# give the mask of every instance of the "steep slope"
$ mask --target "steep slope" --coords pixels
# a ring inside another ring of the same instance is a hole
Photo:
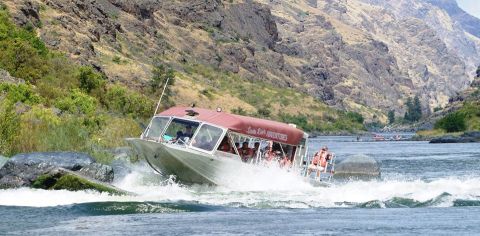
[[[37,26],[41,37],[52,48],[67,52],[73,58],[86,64],[91,64],[106,74],[112,82],[118,81],[131,87],[145,87],[153,65],[159,62],[173,67],[181,73],[174,90],[176,103],[187,104],[194,101],[204,106],[220,106],[232,109],[239,107],[253,113],[263,107],[272,107],[274,114],[283,111],[296,113],[308,110],[308,106],[279,106],[275,99],[254,102],[244,99],[244,94],[234,91],[239,84],[250,82],[292,89],[320,99],[331,106],[363,113],[369,121],[377,117],[384,121],[386,111],[392,109],[403,112],[403,104],[407,97],[417,94],[421,95],[426,111],[447,103],[449,98],[458,91],[467,88],[474,68],[479,63],[480,41],[468,23],[460,23],[458,15],[442,5],[420,0],[385,1],[381,0],[283,0],[230,1],[212,0],[183,0],[169,1],[155,0],[137,1],[115,0],[36,0],[20,1],[6,0],[17,23],[26,26]],[[232,84],[224,85],[211,75],[228,75]],[[197,69],[205,66],[215,73],[206,74]],[[203,93],[211,93],[215,96],[205,97]]]

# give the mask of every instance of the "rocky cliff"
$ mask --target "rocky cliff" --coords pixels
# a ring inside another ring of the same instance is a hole
[[[374,0],[294,0],[235,0],[231,1],[211,0],[181,0],[171,1],[155,0],[137,1],[115,0],[32,0],[21,1],[5,0],[17,23],[26,26],[36,26],[41,38],[51,47],[65,52],[82,63],[88,63],[105,72],[112,82],[117,81],[133,87],[144,86],[149,79],[153,61],[160,61],[186,73],[178,79],[202,84],[198,90],[211,86],[215,87],[215,81],[202,79],[205,75],[192,75],[188,69],[195,65],[205,65],[214,69],[234,74],[253,82],[260,81],[287,88],[292,88],[318,98],[330,105],[363,113],[370,120],[374,115],[380,117],[389,109],[395,109],[400,113],[406,97],[417,94],[421,95],[426,110],[445,104],[452,95],[468,86],[475,66],[480,63],[480,41],[474,18],[452,9],[452,2],[446,1],[449,5],[431,1],[413,0],[388,1]],[[176,99],[178,103],[195,100],[180,92]],[[190,82],[180,82],[176,89],[183,92],[181,86],[192,86]],[[238,103],[250,110],[249,104]]]

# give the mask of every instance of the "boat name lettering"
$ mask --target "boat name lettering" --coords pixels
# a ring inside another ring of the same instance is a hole
[[[288,135],[272,131],[268,131],[262,128],[256,128],[248,127],[247,130],[247,134],[252,135],[259,136],[263,136],[268,138],[277,140],[286,141],[288,140]]]

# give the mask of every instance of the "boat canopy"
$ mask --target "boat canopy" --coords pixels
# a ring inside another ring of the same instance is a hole
[[[295,146],[299,144],[304,136],[304,132],[303,131],[292,126],[284,123],[261,119],[226,113],[222,111],[217,111],[199,108],[181,107],[172,107],[158,114],[161,116],[170,116],[194,118],[195,120],[202,121],[223,127],[235,132],[259,138],[270,140]]]

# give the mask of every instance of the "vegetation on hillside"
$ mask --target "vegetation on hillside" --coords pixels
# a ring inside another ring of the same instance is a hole
[[[60,53],[49,50],[32,29],[26,29],[15,26],[11,20],[7,10],[3,7],[0,12],[0,69],[8,71],[11,75],[25,81],[14,83],[0,82],[0,154],[9,155],[22,152],[39,151],[53,151],[64,150],[88,152],[101,161],[108,162],[110,155],[102,150],[123,145],[123,138],[131,136],[138,136],[141,131],[138,122],[145,122],[152,110],[154,102],[149,98],[122,85],[106,84],[106,76],[89,67],[77,65]]]
[[[11,75],[22,80],[14,83],[0,80],[0,154],[10,156],[20,152],[43,151],[78,151],[90,153],[101,162],[109,162],[113,156],[104,150],[125,145],[123,138],[137,136],[141,133],[141,124],[146,124],[154,109],[155,101],[158,97],[167,78],[176,78],[205,86],[199,93],[208,99],[229,93],[255,109],[249,109],[240,106],[231,110],[231,112],[294,123],[308,131],[318,131],[329,132],[348,131],[355,132],[363,129],[363,117],[357,113],[348,113],[329,108],[319,101],[300,93],[287,89],[280,89],[271,85],[249,81],[235,75],[203,66],[187,64],[182,70],[174,71],[168,67],[159,63],[152,69],[153,76],[149,84],[135,89],[119,84],[109,83],[106,76],[89,66],[80,66],[63,54],[48,49],[38,37],[33,27],[23,28],[17,27],[11,20],[8,12],[4,6],[0,9],[0,69],[8,71]],[[181,99],[182,94],[178,94],[177,80],[171,79],[168,83],[172,86],[167,89],[163,109]]]
[[[423,131],[419,132],[419,135],[428,136],[439,136],[448,133],[461,134],[461,132],[470,131],[480,131],[480,88],[478,82],[480,78],[480,65],[475,74],[477,74],[471,89],[467,90],[467,92],[464,98],[462,98],[462,103],[460,108],[454,111],[447,114],[435,123],[434,130],[428,131]]]

